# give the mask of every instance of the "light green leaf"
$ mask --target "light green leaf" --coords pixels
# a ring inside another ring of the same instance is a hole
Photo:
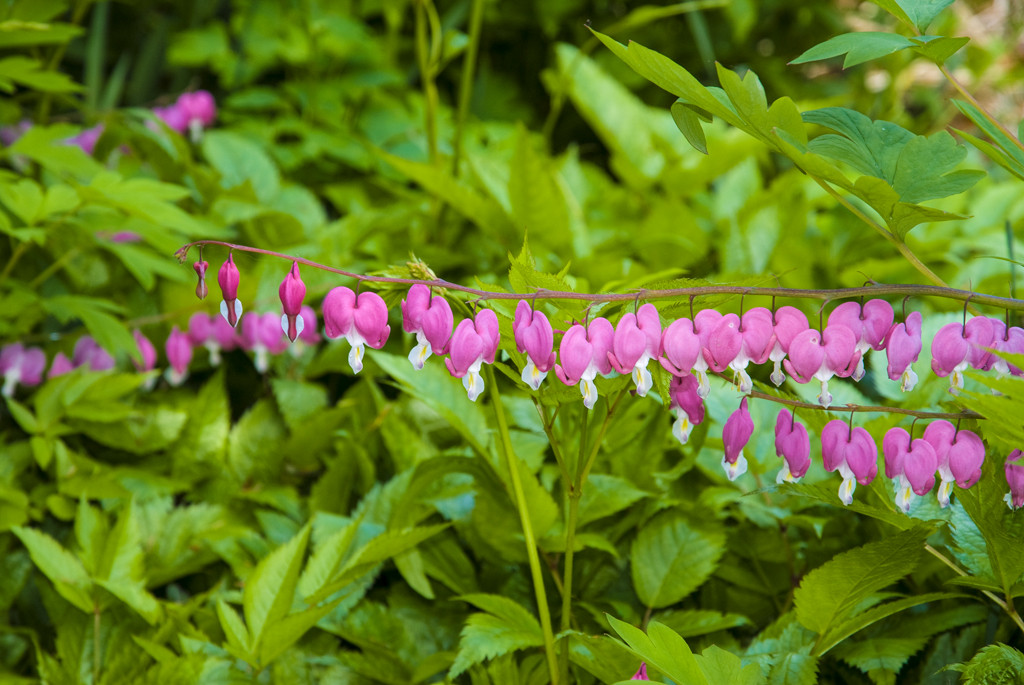
[[[654,621],[648,624],[647,634],[631,625],[606,614],[608,621],[612,628],[641,659],[655,667],[677,683],[689,685],[710,685],[704,675],[685,640],[664,625]]]
[[[331,602],[289,615],[268,625],[260,644],[259,663],[263,667],[269,664],[282,654],[336,607],[345,598],[341,597]]]
[[[874,637],[860,642],[847,642],[834,650],[834,655],[866,673],[877,670],[889,671],[896,675],[911,657],[923,648],[928,641],[928,637]]]
[[[683,98],[678,98],[671,106],[671,114],[676,125],[689,143],[697,150],[707,156],[708,152],[706,139],[701,122],[709,119],[704,112],[690,105]]]
[[[716,646],[712,645],[704,650],[701,655],[697,657],[697,663],[709,683],[718,683],[734,685],[756,685],[762,681],[763,677],[761,672],[756,664],[743,665],[740,658]]]
[[[44,200],[42,189],[36,182],[30,179],[22,179],[15,183],[0,184],[0,201],[14,214],[24,222],[26,226],[33,226],[39,219]]]
[[[469,616],[461,632],[458,654],[449,671],[449,677],[454,678],[475,664],[518,650],[542,645],[544,640],[539,622],[524,608],[508,598],[495,595],[474,594],[462,596],[463,600],[474,604],[492,613],[476,613]]]
[[[279,547],[262,559],[246,580],[243,601],[245,620],[254,645],[261,645],[265,627],[287,615],[292,606],[294,594],[311,529],[307,524],[291,541]]]
[[[56,71],[46,70],[39,61],[23,56],[12,56],[0,60],[0,89],[12,93],[14,82],[33,90],[49,93],[69,93],[81,91],[83,87],[71,80],[66,74]]]
[[[543,235],[548,244],[568,246],[570,238],[570,214],[560,180],[553,168],[552,160],[536,150],[528,132],[524,127],[518,126],[516,137],[516,143],[511,162],[508,190],[512,211],[512,219],[519,229]]]
[[[797,619],[808,629],[823,634],[855,613],[857,606],[870,595],[912,572],[919,564],[924,553],[924,542],[929,530],[922,527],[903,531],[840,554],[805,576],[794,594]]]
[[[672,610],[655,614],[654,619],[664,624],[685,638],[698,636],[710,633],[742,626],[750,625],[749,619],[741,614],[731,613],[723,613],[718,611],[695,609],[688,609],[684,610]]]
[[[913,50],[940,65],[966,45],[971,40],[967,37],[921,36],[910,38],[916,45]]]
[[[637,535],[633,543],[630,556],[633,584],[641,601],[646,606],[658,608],[673,604],[691,593],[713,573],[725,548],[725,535],[722,531],[692,526],[679,512],[671,511],[662,514],[648,522]]]
[[[817,685],[818,658],[812,655],[796,653],[782,654],[771,668],[768,680],[769,685]]]
[[[940,12],[953,3],[953,0],[871,0],[876,4],[893,15],[898,19],[921,33],[925,32],[933,20]]]
[[[250,654],[250,636],[241,618],[236,610],[223,601],[218,601],[216,606],[218,619],[228,641],[228,649],[237,656],[248,661],[255,661]]]
[[[202,148],[204,156],[220,174],[223,187],[230,189],[248,182],[257,198],[265,203],[271,201],[279,192],[281,183],[280,174],[275,164],[259,144],[236,133],[225,131],[214,130],[206,133],[203,137]]]
[[[910,39],[897,34],[867,31],[838,35],[809,49],[790,62],[790,64],[800,64],[846,55],[843,65],[844,69],[909,48],[915,45]]]
[[[954,593],[928,593],[888,602],[874,606],[835,626],[821,637],[817,653],[824,654],[853,634],[883,619],[910,608],[927,603],[956,598],[961,598],[965,596]]]
[[[18,526],[11,529],[26,547],[33,562],[40,571],[53,582],[58,593],[73,605],[82,611],[91,614],[95,608],[91,594],[93,586],[88,574],[79,559],[63,548],[58,542],[48,535],[37,530]]]

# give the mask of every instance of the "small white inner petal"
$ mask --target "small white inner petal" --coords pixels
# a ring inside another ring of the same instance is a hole
[[[905,483],[898,493],[895,500],[895,505],[905,513],[909,513],[913,500],[916,496],[909,483]]]
[[[950,503],[951,496],[955,480],[942,478],[937,493],[937,498],[942,508],[946,508]]]
[[[263,344],[256,344],[253,349],[255,354],[254,363],[255,368],[261,373],[266,373],[269,367],[269,351]]]
[[[415,369],[423,369],[426,361],[432,354],[430,346],[425,342],[421,342],[413,347],[408,356],[408,358]]]
[[[780,359],[779,360],[774,361],[774,369],[770,376],[770,379],[776,387],[780,387],[786,378],[781,368],[782,364]]]
[[[782,467],[779,471],[776,477],[776,483],[781,484],[785,482],[794,482],[798,480],[793,477],[789,467],[788,462],[784,461]]]
[[[820,380],[821,391],[817,398],[818,403],[823,407],[828,408],[833,400],[833,396],[828,392],[828,379],[824,380]]]
[[[918,376],[914,371],[912,367],[908,366],[901,376],[901,392],[908,392],[914,389],[918,381]]]
[[[358,374],[363,368],[364,343],[360,341],[360,342],[352,344],[348,357],[349,364],[354,373]]]
[[[591,378],[582,378],[579,385],[583,399],[584,406],[588,409],[592,409],[598,397],[596,386]]]
[[[641,397],[645,397],[647,393],[653,385],[652,375],[646,366],[638,366],[633,368],[632,377],[637,389],[637,394]]]
[[[673,423],[672,432],[673,436],[683,445],[687,444],[688,439],[693,429],[693,425],[689,420],[688,415],[680,409],[677,409],[677,420]]]
[[[747,471],[748,464],[742,450],[741,450],[735,462],[731,464],[723,457],[722,464],[727,476],[730,481],[733,481]]]
[[[710,392],[710,383],[705,370],[697,369],[695,365],[694,369],[697,373],[698,385],[697,395],[702,399],[706,399]]]
[[[857,485],[855,477],[845,477],[839,489],[839,499],[847,506],[851,504],[853,500],[853,495]]]
[[[475,401],[483,391],[484,387],[484,383],[482,377],[479,372],[479,364],[474,364],[463,378],[462,381],[468,397],[471,401]]]

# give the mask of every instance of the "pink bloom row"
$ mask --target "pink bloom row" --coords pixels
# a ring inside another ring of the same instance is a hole
[[[985,447],[980,437],[972,431],[960,430],[947,420],[933,420],[926,427],[921,438],[915,439],[902,427],[889,428],[882,440],[885,476],[893,482],[896,506],[908,513],[916,498],[930,494],[938,481],[937,499],[942,507],[948,506],[954,485],[967,489],[979,480],[985,456]],[[839,472],[843,480],[839,488],[839,498],[845,504],[851,504],[856,485],[869,485],[878,474],[878,445],[867,430],[836,418],[825,425],[820,436],[822,462],[827,472]],[[811,441],[806,428],[785,408],[778,413],[775,428],[775,450],[785,461],[776,478],[778,483],[799,481],[810,468]],[[739,407],[727,420],[723,428],[724,457],[722,463],[728,477],[732,479],[745,472],[747,464],[742,452],[753,433],[754,425],[744,396]],[[1007,504],[1014,509],[1024,506],[1024,466],[1021,450],[1014,450],[1008,457],[1004,469],[1010,492],[1006,497]],[[694,389],[680,389],[676,386],[673,390],[673,405],[679,416],[677,423],[700,424],[705,414]]]

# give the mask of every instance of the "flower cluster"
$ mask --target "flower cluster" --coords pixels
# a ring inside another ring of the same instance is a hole
[[[193,141],[198,141],[204,129],[212,125],[216,118],[217,110],[215,99],[207,90],[182,93],[173,104],[166,107],[155,107],[152,111],[154,115],[171,129],[182,134],[188,133]],[[105,129],[102,123],[84,130],[65,142],[80,148],[91,156],[97,142]],[[31,128],[31,122],[26,120],[14,126],[6,127],[0,131],[0,143],[8,147]]]

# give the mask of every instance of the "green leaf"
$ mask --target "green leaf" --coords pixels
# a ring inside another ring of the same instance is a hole
[[[633,584],[641,601],[646,606],[660,608],[673,604],[688,595],[707,580],[714,571],[725,549],[725,534],[719,530],[694,527],[680,512],[670,511],[662,514],[648,522],[638,533],[633,543],[630,556]]]
[[[805,627],[822,635],[855,613],[858,606],[873,593],[891,584],[910,573],[918,566],[924,553],[924,542],[929,530],[922,527],[899,532],[885,538],[842,553],[805,576],[794,594],[797,618]]]
[[[952,101],[959,111],[973,123],[1006,155],[1015,162],[1017,166],[1024,167],[1024,151],[1016,141],[986,116],[986,113],[973,104],[962,100],[954,99]]]
[[[724,613],[712,610],[693,609],[685,610],[672,610],[655,614],[654,619],[664,624],[685,638],[692,637],[743,626],[750,625],[750,620],[741,614],[731,613]]]
[[[667,627],[655,621],[649,622],[646,634],[638,628],[606,614],[607,620],[612,628],[642,660],[655,667],[675,682],[688,685],[709,685],[708,681],[684,639]]]
[[[732,685],[756,685],[762,681],[762,673],[756,664],[748,664],[744,666],[740,658],[713,645],[704,650],[701,655],[697,657],[697,662],[708,683],[728,683]]]
[[[686,139],[695,149],[704,154],[708,154],[707,144],[701,121],[708,121],[709,117],[702,111],[690,105],[683,98],[678,98],[671,106],[670,111],[674,122]]]
[[[54,585],[58,593],[73,605],[82,611],[91,614],[95,608],[91,594],[93,586],[88,574],[79,559],[62,547],[58,542],[48,535],[34,529],[17,526],[11,529],[26,548],[34,564]]]
[[[769,685],[815,685],[819,682],[817,676],[818,668],[818,657],[807,654],[792,653],[783,655],[772,665],[768,679]]]
[[[272,662],[282,654],[335,608],[345,597],[341,597],[322,605],[291,614],[269,625],[266,630],[260,646],[259,657],[259,664],[264,667]]]
[[[966,45],[971,40],[967,37],[921,36],[910,38],[916,45],[913,50],[940,65]]]
[[[800,64],[846,55],[843,65],[844,69],[912,47],[916,44],[904,36],[890,33],[867,31],[838,35],[809,49],[790,62],[790,64]]]
[[[307,524],[291,541],[279,547],[262,559],[246,580],[243,598],[243,606],[246,624],[254,645],[261,645],[265,628],[269,625],[287,615],[291,607],[311,529]]]
[[[818,653],[823,654],[855,633],[881,620],[907,609],[927,603],[956,598],[963,598],[963,595],[952,593],[928,593],[881,604],[872,607],[836,625],[821,637]]]
[[[570,245],[570,214],[563,188],[564,182],[554,170],[550,159],[536,150],[527,130],[521,124],[517,129],[515,146],[509,171],[508,194],[512,211],[512,218],[517,227],[542,235],[549,244],[566,246]]]
[[[0,184],[0,201],[14,214],[24,222],[26,226],[32,226],[39,220],[44,200],[43,191],[38,184],[30,179],[22,179],[16,183]]]
[[[80,133],[79,128],[65,124],[48,126],[35,125],[10,146],[4,149],[6,155],[23,155],[57,175],[70,174],[83,179],[89,179],[102,172],[103,168],[99,163],[77,146],[66,144],[66,140]]]
[[[912,28],[923,33],[940,12],[953,3],[953,0],[871,0],[876,4]]]
[[[157,600],[145,590],[142,541],[137,522],[134,503],[130,502],[121,512],[115,525],[107,539],[96,575],[96,582],[127,604],[151,625],[155,625],[162,615],[162,610]]]
[[[223,601],[218,601],[216,606],[217,614],[221,627],[228,641],[228,649],[238,657],[250,662],[254,661],[250,654],[250,638],[247,630],[241,618],[236,610]]]
[[[629,481],[622,477],[605,474],[589,474],[580,500],[578,516],[578,526],[582,527],[586,524],[622,511],[641,499],[648,496],[648,493],[638,489]]]
[[[44,69],[39,61],[22,56],[13,56],[0,60],[0,89],[9,92],[13,92],[15,83],[37,91],[48,93],[71,93],[83,90],[82,86],[74,82],[64,73]]]
[[[240,135],[229,131],[214,130],[206,132],[203,137],[202,150],[205,157],[220,174],[223,187],[229,189],[248,183],[258,199],[265,203],[270,201],[278,194],[281,184],[280,174],[275,164],[264,150],[258,143]]]
[[[925,646],[929,638],[921,637],[898,638],[894,637],[874,637],[860,642],[847,642],[835,650],[834,654],[848,663],[866,673],[878,670],[888,671],[896,674],[910,658]]]
[[[475,664],[521,649],[542,646],[544,641],[540,625],[536,618],[520,605],[508,598],[495,595],[474,594],[461,596],[463,600],[474,604],[490,613],[475,613],[469,616],[461,632],[458,653],[449,671],[449,677],[454,678]]]
[[[29,22],[9,19],[0,23],[0,48],[4,49],[43,45],[55,45],[64,44],[83,33],[84,28],[71,24],[55,22],[56,23]]]
[[[1020,683],[1020,675],[1024,670],[1024,654],[1010,646],[1000,643],[986,645],[965,664],[958,664],[948,668],[962,673],[961,682],[967,685],[994,685],[1004,683]]]
[[[42,431],[39,422],[29,409],[12,398],[4,396],[4,400],[12,416],[21,428],[30,434],[36,434]]]

